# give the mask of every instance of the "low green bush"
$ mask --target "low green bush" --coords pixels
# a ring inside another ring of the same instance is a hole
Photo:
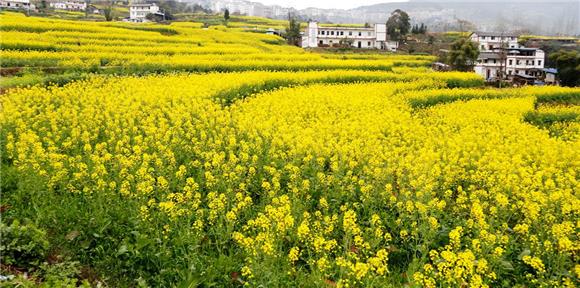
[[[524,121],[537,126],[541,127],[545,127],[553,124],[557,122],[576,122],[580,121],[580,114],[572,111],[564,112],[548,112],[530,111],[524,115]]]
[[[0,262],[4,265],[8,265],[25,268],[38,266],[45,260],[49,247],[46,232],[40,229],[30,222],[26,221],[22,223],[18,220],[13,220],[11,224],[7,225],[4,221],[0,224],[0,232],[2,239],[0,242]]]

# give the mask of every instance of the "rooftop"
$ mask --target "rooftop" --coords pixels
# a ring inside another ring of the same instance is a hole
[[[506,48],[506,50],[523,51],[535,51],[540,50],[542,49],[535,48],[531,48],[521,47],[519,48]]]
[[[507,37],[516,37],[520,36],[514,33],[506,32],[488,32],[480,31],[476,31],[471,34],[475,34],[479,36],[493,36],[502,37],[500,36]]]
[[[318,29],[337,30],[355,30],[374,31],[374,28],[372,27],[352,27],[334,26],[319,26]]]
[[[483,59],[500,59],[500,57],[499,53],[489,52],[481,52],[478,58]]]
[[[130,4],[129,6],[134,7],[143,7],[156,6],[156,4],[154,3],[149,4],[143,3],[138,3],[134,4]]]
[[[535,76],[526,75],[522,74],[515,74],[514,77],[518,77],[526,79],[535,79]]]

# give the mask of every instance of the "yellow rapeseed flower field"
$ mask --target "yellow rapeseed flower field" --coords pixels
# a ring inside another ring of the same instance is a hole
[[[217,26],[203,29],[198,23],[183,23],[177,22],[170,25],[147,24],[139,25],[124,23],[76,21],[29,17],[13,13],[5,13],[0,16],[2,35],[2,67],[54,67],[70,70],[94,71],[98,68],[106,68],[110,71],[121,71],[150,72],[183,70],[200,72],[215,71],[276,70],[308,70],[341,69],[390,70],[398,66],[426,66],[434,59],[429,56],[363,56],[337,57],[308,53],[299,48],[283,45],[284,41],[278,36],[255,33],[249,33]]]
[[[105,284],[112,287],[228,286],[275,287],[576,287],[580,278],[580,196],[579,89],[554,87],[482,88],[482,79],[470,73],[435,73],[423,67],[431,58],[421,56],[309,54],[290,46],[268,44],[274,37],[232,30],[204,30],[194,25],[143,25],[80,22],[7,15],[2,16],[3,60],[24,64],[82,67],[107,60],[115,66],[146,66],[174,73],[125,76],[94,75],[63,85],[40,85],[10,89],[1,96],[2,204],[2,232],[14,241],[2,243],[4,266],[25,269],[48,287]],[[175,29],[176,35],[161,34],[162,29]],[[203,75],[182,71],[214,71]]]

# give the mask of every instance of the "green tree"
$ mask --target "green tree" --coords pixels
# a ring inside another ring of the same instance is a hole
[[[49,5],[47,4],[47,0],[41,0],[39,4],[38,10],[42,13],[46,13]]]
[[[103,10],[103,13],[106,21],[112,21],[113,17],[113,8],[112,4],[108,4]]]
[[[230,14],[229,9],[225,9],[224,12],[224,19],[226,23],[227,23],[230,18]]]
[[[404,35],[408,34],[411,28],[410,19],[407,13],[399,9],[393,11],[386,24],[387,28],[387,33],[391,38],[393,40],[401,40]]]
[[[420,27],[418,29],[419,34],[426,34],[427,30],[427,26],[423,23],[421,23]]]
[[[85,16],[85,18],[88,18],[89,16],[89,11],[92,10],[91,7],[91,0],[86,0]]]
[[[558,70],[558,75],[562,86],[580,86],[580,53],[576,50],[560,50],[550,54],[549,57],[550,59],[555,65]]]
[[[423,23],[419,24],[421,25],[417,24],[413,25],[411,31],[412,34],[425,34],[427,31],[427,26]]]
[[[455,70],[464,71],[471,71],[476,62],[479,55],[479,52],[477,44],[473,42],[468,38],[460,38],[451,45],[451,49],[448,56],[448,64],[452,66]]]
[[[288,44],[298,46],[300,45],[301,36],[300,33],[300,23],[294,15],[290,14],[288,16],[288,26],[286,29],[286,35],[285,33],[286,39]]]

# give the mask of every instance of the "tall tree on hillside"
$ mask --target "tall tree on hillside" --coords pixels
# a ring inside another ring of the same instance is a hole
[[[47,11],[49,4],[48,6],[47,0],[41,0],[39,4],[38,9],[41,13],[46,13],[46,9]]]
[[[471,71],[476,62],[479,55],[479,52],[477,44],[473,42],[468,38],[460,38],[452,44],[451,49],[448,56],[448,62],[455,70],[464,71]]]
[[[227,23],[230,18],[230,14],[229,9],[226,8],[224,11],[224,19],[226,23]]]
[[[391,38],[393,40],[401,40],[403,36],[409,33],[411,27],[409,15],[404,11],[398,9],[393,11],[386,24],[387,28],[387,33]]]
[[[423,23],[421,23],[421,25],[416,24],[412,26],[411,33],[414,34],[425,34],[427,31],[427,26]]]
[[[288,16],[288,26],[286,29],[286,35],[287,43],[291,45],[300,46],[301,35],[300,34],[300,23],[298,20],[293,14],[289,13]]]
[[[560,51],[553,53],[549,55],[550,60],[553,62],[558,70],[558,75],[562,86],[580,86],[580,53],[575,50],[560,50]]]
[[[110,3],[109,1],[103,10],[103,13],[106,21],[112,21],[113,19],[113,13],[114,11],[113,6],[113,2],[111,1]]]
[[[426,34],[427,30],[427,25],[426,25],[423,23],[422,22],[418,30],[420,34]]]
[[[85,18],[88,18],[89,14],[89,10],[92,8],[90,8],[91,4],[91,0],[86,0],[85,16]]]

